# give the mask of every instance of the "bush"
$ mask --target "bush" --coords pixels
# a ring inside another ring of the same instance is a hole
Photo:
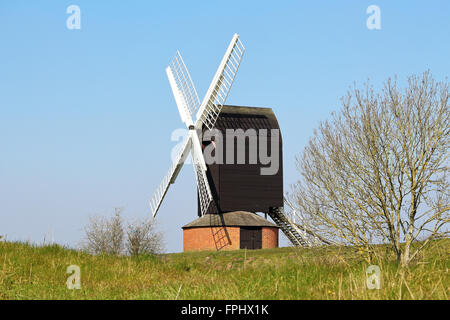
[[[115,215],[109,219],[101,216],[94,216],[89,219],[89,223],[85,228],[85,238],[82,244],[82,249],[93,255],[106,254],[118,255],[125,254],[134,255],[147,254],[152,254],[161,253],[163,249],[162,234],[155,231],[155,224],[153,219],[137,220],[125,226],[121,215],[121,210],[116,210]]]
[[[134,256],[142,254],[154,254],[161,253],[163,250],[162,234],[155,231],[155,224],[153,219],[146,219],[136,221],[128,225],[125,246],[128,254]]]

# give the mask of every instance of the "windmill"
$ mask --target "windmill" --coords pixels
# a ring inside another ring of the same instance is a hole
[[[189,73],[179,52],[166,69],[166,73],[182,120],[189,130],[189,134],[170,169],[153,195],[150,201],[150,205],[153,217],[156,215],[167,192],[170,185],[174,183],[189,153],[191,153],[193,161],[199,198],[201,214],[205,214],[213,198],[206,174],[207,169],[203,155],[199,137],[204,126],[212,130],[226,100],[240,65],[245,49],[237,34],[235,34],[230,43],[202,102],[200,101]],[[196,118],[195,123],[193,119],[194,114]]]
[[[205,130],[250,127],[260,129],[279,129],[278,123],[272,109],[268,108],[225,106],[226,100],[239,68],[245,49],[238,35],[235,33],[201,103],[189,73],[179,51],[166,69],[167,75],[182,121],[190,131],[168,172],[150,199],[150,206],[153,217],[155,217],[169,188],[175,181],[189,153],[192,157],[198,192],[198,211],[200,218],[183,227],[185,250],[198,250],[215,248],[219,250],[225,247],[232,249],[246,248],[252,249],[278,247],[278,229],[282,230],[289,240],[296,246],[303,246],[307,245],[298,226],[284,213],[283,184],[282,167],[274,176],[264,176],[259,174],[260,164],[228,165],[206,165],[202,149],[202,137]],[[254,212],[262,212],[271,217],[275,225]],[[278,158],[282,159],[281,142],[281,135],[277,136],[280,147]],[[204,242],[199,246],[199,239]],[[195,245],[190,244],[194,238]],[[256,140],[260,140],[258,132]]]

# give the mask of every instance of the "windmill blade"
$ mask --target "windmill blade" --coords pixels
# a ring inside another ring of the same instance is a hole
[[[212,195],[207,177],[206,175],[207,169],[204,159],[199,139],[195,130],[190,130],[192,143],[191,153],[192,155],[195,173],[196,173],[196,177],[200,202],[200,207],[202,216],[206,213],[212,200]]]
[[[168,172],[154,193],[152,197],[149,202],[153,218],[155,216],[167,192],[170,185],[174,183],[187,157],[192,146],[191,136],[188,137],[182,146],[173,163]]]
[[[203,123],[209,130],[213,129],[218,116],[226,100],[241,62],[245,49],[237,34],[235,34],[232,39],[224,56],[214,77],[197,114],[196,128],[200,129]]]
[[[166,69],[166,73],[168,77],[170,85],[178,107],[182,121],[188,126],[193,125],[192,117],[198,109],[200,105],[200,101],[189,73],[179,52],[177,50],[177,53],[170,64]]]

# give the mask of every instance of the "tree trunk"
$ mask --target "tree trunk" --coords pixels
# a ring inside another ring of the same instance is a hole
[[[411,242],[410,241],[406,241],[404,250],[401,257],[401,266],[403,267],[407,267],[410,261],[410,246]]]

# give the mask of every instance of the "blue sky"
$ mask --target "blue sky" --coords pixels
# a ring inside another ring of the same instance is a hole
[[[285,191],[298,179],[294,158],[301,152],[317,125],[340,107],[340,98],[355,81],[358,86],[368,79],[378,88],[387,77],[396,75],[403,85],[407,76],[430,69],[435,78],[443,81],[450,71],[450,44],[449,1],[183,1],[153,3],[149,1],[33,1],[1,0],[0,8],[0,235],[7,235],[8,239],[41,242],[52,231],[57,243],[76,247],[90,215],[111,215],[116,207],[125,207],[124,215],[129,218],[142,218],[149,215],[148,199],[168,169],[171,149],[177,143],[169,139],[174,129],[183,128],[164,70],[179,48],[202,99],[233,34],[238,32],[247,50],[227,104],[271,107],[277,116],[283,133]],[[186,166],[170,190],[158,215],[159,228],[164,234],[168,253],[182,251],[182,226],[196,218],[196,191],[192,166]],[[81,8],[81,30],[68,30],[66,8],[73,3]],[[381,8],[381,30],[368,30],[366,8],[373,3]]]

